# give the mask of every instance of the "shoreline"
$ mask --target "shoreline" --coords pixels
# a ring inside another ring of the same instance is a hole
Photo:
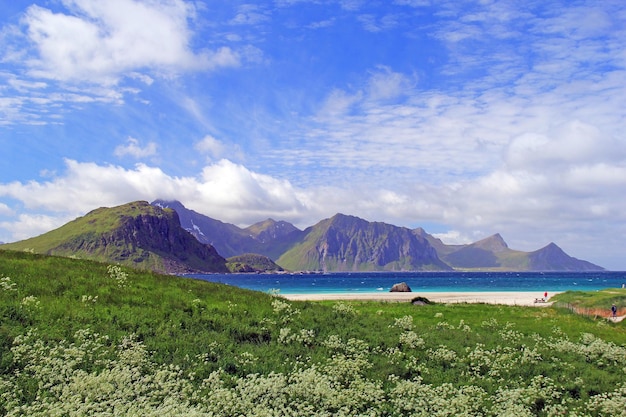
[[[535,302],[535,300],[543,298],[543,293],[535,291],[531,292],[527,291],[512,292],[493,291],[495,292],[396,292],[374,293],[336,293],[314,294],[282,294],[278,296],[293,301],[370,301],[399,302],[407,302],[416,297],[424,297],[433,302],[446,304],[451,303],[478,303],[523,306],[549,306],[553,304],[549,300],[550,297],[561,292],[550,292],[547,302]]]

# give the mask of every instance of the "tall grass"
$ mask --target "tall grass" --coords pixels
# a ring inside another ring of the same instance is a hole
[[[626,415],[626,332],[624,325],[586,318],[558,309],[467,304],[414,306],[406,303],[357,302],[290,302],[279,297],[181,277],[157,275],[93,262],[0,251],[0,415],[133,415],[152,416],[199,415],[214,416],[257,415],[480,416]]]
[[[615,304],[617,311],[617,315],[621,316],[626,315],[626,289],[622,288],[609,288],[599,291],[567,291],[557,295],[552,298],[558,308],[565,308],[582,315],[597,317],[609,317],[612,315],[611,306]]]

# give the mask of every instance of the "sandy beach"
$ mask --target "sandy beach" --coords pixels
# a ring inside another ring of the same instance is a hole
[[[339,293],[317,294],[281,294],[285,299],[303,301],[344,300],[369,301],[407,302],[416,297],[421,296],[438,303],[480,303],[525,306],[548,306],[552,304],[551,302],[540,302],[536,303],[535,300],[543,298],[543,293],[537,292],[421,292],[382,292],[378,293]],[[548,295],[551,296],[559,292],[553,292]]]

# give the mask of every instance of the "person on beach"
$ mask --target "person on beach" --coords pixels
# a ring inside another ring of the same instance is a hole
[[[611,308],[612,313],[612,317],[615,318],[616,318],[617,308],[615,304],[613,304]]]
[[[547,301],[548,299],[548,292],[544,292],[544,301]]]

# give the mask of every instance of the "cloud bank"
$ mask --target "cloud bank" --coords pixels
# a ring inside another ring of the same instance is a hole
[[[402,190],[359,185],[349,188],[323,186],[310,188],[298,188],[288,181],[257,173],[231,161],[224,159],[204,167],[195,177],[172,177],[156,167],[138,163],[133,169],[66,160],[66,171],[46,181],[15,182],[0,185],[0,197],[8,198],[24,209],[15,211],[7,206],[3,210],[5,220],[1,224],[6,234],[0,240],[11,241],[31,237],[34,230],[42,233],[101,206],[113,206],[136,200],[178,199],[189,208],[219,220],[245,226],[269,217],[290,221],[303,229],[338,212],[357,215],[372,221],[384,221],[406,227],[424,226],[430,233],[438,233],[449,243],[467,243],[497,232],[522,237],[508,243],[515,249],[534,250],[550,242],[551,235],[567,236],[568,231],[576,230],[571,240],[566,239],[557,243],[571,252],[581,251],[578,257],[602,256],[589,250],[595,236],[605,233],[611,235],[610,230],[597,230],[605,218],[615,217],[626,220],[620,202],[607,197],[626,187],[626,166],[619,169],[600,164],[585,171],[574,169],[559,177],[557,181],[547,176],[526,171],[497,171],[471,181],[461,181],[440,186],[421,184]],[[452,229],[439,229],[444,225],[453,225]],[[580,235],[586,235],[588,240],[580,241]],[[607,176],[613,179],[608,182],[603,179]],[[590,223],[589,217],[598,220]]]

